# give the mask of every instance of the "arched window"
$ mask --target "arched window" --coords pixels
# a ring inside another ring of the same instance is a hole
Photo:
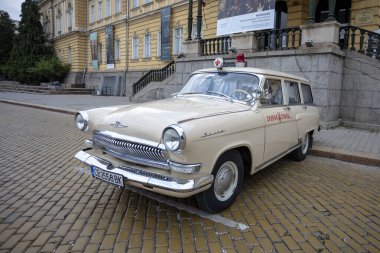
[[[66,17],[67,23],[68,31],[72,31],[72,15],[73,9],[71,3],[69,3],[68,6],[66,13]]]
[[[61,35],[62,29],[62,22],[61,24],[62,18],[62,13],[60,9],[58,9],[56,18],[56,22],[57,34],[60,35]]]

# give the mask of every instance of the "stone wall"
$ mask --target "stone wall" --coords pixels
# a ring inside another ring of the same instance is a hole
[[[347,51],[344,64],[341,96],[340,117],[344,125],[372,129],[380,129],[380,61],[352,51]]]

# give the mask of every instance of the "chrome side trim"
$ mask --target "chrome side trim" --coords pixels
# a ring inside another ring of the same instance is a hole
[[[109,162],[101,158],[92,155],[84,151],[80,151],[76,153],[75,158],[81,161],[89,166],[94,166],[104,170],[110,170],[115,173],[122,175],[126,182],[130,181],[141,184],[141,188],[146,189],[145,186],[158,188],[172,192],[184,193],[189,192],[195,191],[201,188],[206,187],[212,184],[213,180],[213,176],[211,175],[199,178],[193,179],[186,179],[160,175],[160,174],[144,171],[136,168],[126,167],[115,167]]]

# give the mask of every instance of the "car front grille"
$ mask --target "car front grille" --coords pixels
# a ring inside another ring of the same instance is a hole
[[[120,159],[139,164],[164,169],[169,169],[169,165],[164,156],[162,149],[155,147],[142,144],[127,140],[117,138],[100,133],[93,133],[93,141],[95,146],[109,154],[114,156]]]

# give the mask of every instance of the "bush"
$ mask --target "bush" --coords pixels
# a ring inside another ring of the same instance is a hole
[[[29,68],[28,68],[27,72],[28,72],[35,76],[38,76],[41,82],[49,82],[56,81],[63,82],[65,75],[69,72],[70,68],[70,64],[66,64],[61,62],[59,58],[55,56],[51,56],[53,57],[46,57],[36,63],[35,67]]]

